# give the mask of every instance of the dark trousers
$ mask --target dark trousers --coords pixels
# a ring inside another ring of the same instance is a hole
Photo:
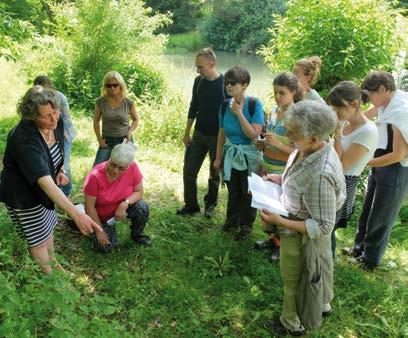
[[[208,152],[209,153],[210,159],[210,173],[208,181],[208,192],[204,198],[206,207],[217,204],[220,179],[218,172],[214,169],[213,165],[216,156],[217,136],[208,136],[196,130],[195,129],[190,145],[186,147],[183,171],[184,195],[184,199],[185,205],[192,208],[198,208],[197,191],[197,175]]]
[[[226,224],[231,227],[239,225],[238,226],[251,228],[256,218],[256,209],[251,207],[252,198],[248,191],[248,170],[244,170],[240,171],[232,168],[230,180],[225,182],[227,186],[228,192],[227,214],[226,219]]]
[[[141,237],[144,229],[149,217],[149,206],[144,200],[140,200],[134,204],[132,204],[126,209],[127,214],[127,218],[129,218],[131,222],[130,227],[131,233],[130,235],[133,240],[136,240]],[[115,225],[109,225],[105,222],[102,222],[102,227],[106,233],[109,239],[110,244],[105,247],[101,247],[98,242],[95,234],[92,235],[93,243],[95,249],[99,251],[105,252],[109,252],[113,250],[118,244]]]
[[[378,266],[387,246],[391,232],[401,206],[405,199],[408,193],[408,167],[403,167],[398,163],[389,166],[373,168],[371,174],[368,179],[368,184],[354,244],[355,249],[364,251],[365,259],[367,263],[374,266]]]

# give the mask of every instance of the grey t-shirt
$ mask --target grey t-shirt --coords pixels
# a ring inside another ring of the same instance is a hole
[[[102,123],[102,135],[112,137],[125,137],[127,134],[130,126],[129,123],[129,115],[134,103],[131,99],[127,98],[123,98],[121,104],[117,109],[113,109],[108,103],[105,97],[99,97],[96,101],[96,105],[98,105],[101,111]]]
[[[326,103],[325,102],[323,99],[316,90],[312,89],[310,91],[305,94],[304,99],[317,101],[322,103]]]

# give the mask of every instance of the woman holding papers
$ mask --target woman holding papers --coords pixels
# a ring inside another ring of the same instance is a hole
[[[382,72],[372,72],[363,81],[362,88],[367,91],[378,117],[375,123],[378,130],[378,142],[374,157],[368,163],[372,168],[368,181],[366,193],[353,248],[346,252],[356,257],[358,262],[366,269],[372,269],[379,265],[388,243],[392,228],[401,206],[408,194],[408,93],[396,89],[394,79],[390,73]]]
[[[297,77],[291,73],[287,72],[278,74],[273,81],[273,86],[274,96],[277,106],[272,112],[269,120],[266,126],[266,139],[262,140],[261,139],[254,141],[258,150],[263,151],[262,174],[266,175],[271,174],[282,174],[285,168],[287,160],[293,149],[286,135],[287,130],[283,124],[285,113],[289,107],[303,98],[303,90]],[[267,240],[260,240],[256,241],[255,248],[260,249],[267,248],[271,248],[271,261],[279,261],[279,240],[276,234],[276,227],[272,227],[267,230],[271,238]]]
[[[332,145],[326,142],[329,134],[333,132],[337,124],[336,114],[326,105],[315,101],[305,100],[292,106],[287,112],[285,118],[285,125],[289,139],[295,144],[296,150],[290,155],[284,175],[275,175],[269,178],[282,185],[283,193],[280,201],[289,213],[288,219],[263,209],[260,215],[264,223],[277,225],[281,240],[280,268],[284,289],[282,315],[271,322],[271,327],[279,334],[301,335],[305,333],[305,328],[310,329],[320,327],[323,315],[331,314],[330,303],[333,297],[333,265],[330,236],[335,223],[336,213],[345,200],[345,183],[340,161]]]
[[[340,122],[334,137],[334,147],[341,161],[345,177],[347,194],[345,202],[342,207],[337,213],[336,218],[336,223],[332,233],[332,244],[333,258],[335,258],[336,241],[335,232],[337,228],[345,228],[354,211],[354,204],[359,178],[369,160],[371,159],[377,146],[378,134],[375,124],[368,119],[360,109],[360,105],[369,101],[368,93],[361,90],[353,81],[343,81],[333,87],[328,96],[328,102],[336,113]]]
[[[245,92],[250,82],[250,75],[246,69],[241,66],[236,66],[227,71],[224,76],[227,92],[232,98],[228,100],[225,110],[221,106],[219,117],[219,128],[216,157],[214,167],[218,170],[222,170],[223,178],[226,183],[228,191],[228,199],[226,220],[221,230],[228,232],[240,226],[240,230],[237,239],[244,239],[250,235],[256,216],[256,209],[251,207],[251,197],[248,193],[248,174],[259,171],[262,155],[255,147],[252,141],[260,135],[264,121],[262,102],[246,96]],[[255,111],[250,111],[250,102],[255,102]]]

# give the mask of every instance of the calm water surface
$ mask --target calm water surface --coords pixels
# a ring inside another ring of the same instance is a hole
[[[241,55],[223,52],[217,52],[217,70],[222,73],[236,65],[242,65],[250,72],[251,78],[251,82],[246,93],[249,95],[258,97],[265,101],[271,91],[272,85],[273,75],[264,63],[261,57]],[[164,57],[172,66],[169,73],[171,84],[182,91],[188,100],[191,98],[192,87],[195,76],[197,75],[195,65],[195,53],[184,54],[166,54]]]

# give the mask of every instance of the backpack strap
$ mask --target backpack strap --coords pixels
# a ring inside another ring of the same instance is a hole
[[[257,100],[255,97],[250,97],[249,100],[249,113],[251,117],[253,117],[255,113]]]
[[[223,119],[225,115],[225,113],[229,103],[229,99],[227,99],[223,101],[221,107],[221,115]]]

